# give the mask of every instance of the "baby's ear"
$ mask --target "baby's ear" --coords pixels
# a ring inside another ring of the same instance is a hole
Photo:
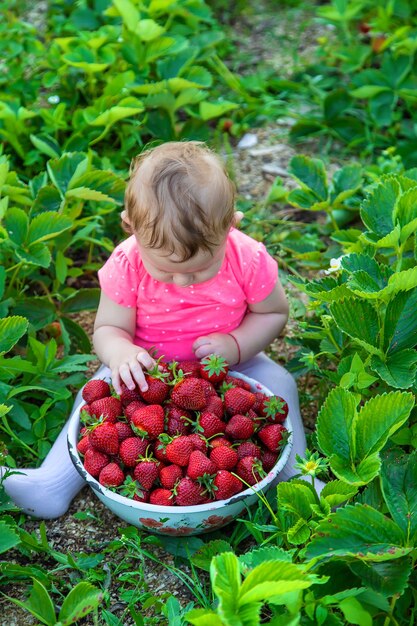
[[[233,226],[238,227],[240,223],[244,216],[243,212],[241,211],[236,211],[234,214],[233,221],[233,223],[232,221]]]
[[[121,211],[121,225],[124,231],[128,233],[128,234],[132,234],[133,232],[128,215],[126,210]]]

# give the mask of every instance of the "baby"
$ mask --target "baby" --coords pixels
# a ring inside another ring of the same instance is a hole
[[[297,388],[292,376],[282,367],[266,356],[263,350],[280,334],[288,319],[288,303],[278,275],[277,263],[260,242],[254,240],[236,228],[243,214],[234,210],[234,187],[218,157],[202,143],[191,141],[166,143],[141,154],[132,167],[122,219],[131,236],[118,245],[99,272],[101,295],[95,322],[93,342],[96,353],[103,364],[93,378],[110,376],[116,392],[120,393],[124,384],[131,390],[137,385],[144,392],[148,387],[143,373],[156,366],[155,352],[166,361],[200,359],[212,353],[223,356],[233,369],[257,380],[287,401],[293,429],[293,448],[287,465],[280,475],[280,480],[286,480],[296,473],[294,469],[295,454],[304,455],[306,444],[299,408]],[[84,483],[72,465],[66,446],[66,426],[39,469],[22,470],[26,474],[9,476],[4,483],[7,493],[23,510],[38,517],[53,518],[63,514]],[[79,393],[73,410],[83,402]]]

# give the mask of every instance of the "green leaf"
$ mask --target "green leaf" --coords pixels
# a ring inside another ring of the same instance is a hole
[[[69,592],[62,605],[59,615],[59,619],[62,623],[63,626],[68,626],[76,622],[84,617],[98,606],[101,602],[103,598],[103,593],[98,589],[88,582],[80,582]]]
[[[33,577],[33,586],[29,598],[26,602],[22,602],[14,598],[7,596],[6,597],[18,606],[28,611],[40,621],[47,626],[56,626],[56,617],[53,603],[45,587],[37,580]]]
[[[15,245],[20,245],[24,243],[26,239],[29,226],[29,220],[25,211],[18,208],[10,208],[7,212],[4,219],[4,225],[11,240]]]
[[[13,548],[18,545],[21,541],[19,535],[12,526],[8,525],[4,520],[0,520],[0,553],[5,552]]]
[[[407,587],[407,585],[412,569],[410,557],[405,556],[392,561],[379,562],[373,563],[371,562],[363,563],[359,560],[349,564],[351,571],[362,579],[363,585],[387,597],[391,597],[396,594],[402,595]]]
[[[211,541],[204,545],[191,556],[190,560],[195,566],[208,572],[210,571],[210,564],[213,557],[225,552],[231,552],[231,545],[227,541],[220,539]]]
[[[252,569],[258,565],[266,561],[281,561],[292,562],[292,557],[294,553],[294,550],[285,550],[277,546],[271,545],[270,546],[253,549],[239,556],[239,561],[244,569]]]
[[[409,389],[414,386],[417,369],[417,350],[409,348],[389,354],[383,360],[377,355],[373,355],[370,363],[371,369],[377,373],[389,386],[400,389]]]
[[[371,614],[363,608],[363,607],[357,599],[353,597],[343,599],[339,602],[339,606],[345,618],[349,624],[355,624],[361,626],[372,626],[373,622]]]
[[[118,105],[112,107],[100,114],[95,119],[89,120],[89,124],[93,126],[105,126],[109,128],[122,119],[137,115],[145,110],[142,102],[134,98],[127,98],[124,100],[120,101]]]
[[[235,619],[238,611],[238,602],[241,584],[241,579],[239,562],[235,554],[231,552],[227,552],[214,557],[211,564],[210,571],[211,582],[214,593],[218,596],[219,600],[218,610],[220,617],[227,619],[230,615],[233,619],[233,623],[237,623]]]
[[[28,320],[24,317],[16,315],[0,319],[0,355],[4,354],[10,351],[23,335],[27,332],[28,326]]]
[[[199,103],[199,114],[202,120],[205,121],[224,115],[225,113],[238,108],[240,106],[237,104],[232,102],[226,101],[216,102],[218,103],[205,101]]]
[[[58,213],[59,212],[47,211],[49,212],[44,212],[34,217],[29,226],[28,243],[32,244],[49,240],[55,237],[73,226],[72,220],[70,218]]]
[[[56,188],[59,190],[63,197],[69,184],[72,180],[76,173],[81,171],[87,167],[88,160],[85,154],[78,152],[70,152],[64,154],[58,159],[53,159],[48,161],[47,168],[48,174]]]
[[[165,33],[166,29],[161,26],[151,19],[143,19],[136,25],[135,32],[139,37],[143,41],[148,42],[158,38],[164,33]]]
[[[400,187],[398,182],[392,178],[387,178],[372,188],[372,190],[361,204],[360,211],[361,218],[368,229],[380,237],[387,235],[393,230],[394,226],[393,216],[398,198],[400,194]]]
[[[78,188],[71,189],[66,192],[66,197],[71,197],[78,198],[84,200],[107,202],[116,203],[114,199],[98,191],[93,190],[86,187],[76,187]]]
[[[239,606],[256,602],[264,602],[272,597],[282,595],[294,591],[307,588],[313,584],[313,580],[300,568],[296,565],[291,563],[280,561],[266,561],[252,570],[245,579],[241,587],[241,592],[239,600]]]
[[[45,244],[40,242],[31,244],[28,248],[18,247],[15,252],[18,258],[28,264],[42,267],[47,268],[50,266],[52,259],[51,254],[48,248]]]
[[[224,626],[224,623],[218,615],[212,611],[205,609],[193,609],[186,613],[185,616],[186,620],[195,626]]]
[[[100,288],[87,288],[85,289],[79,289],[63,301],[62,306],[62,311],[66,313],[74,313],[86,310],[96,310],[98,306],[100,295]]]
[[[356,457],[356,442],[355,423],[357,414],[356,409],[358,403],[358,399],[353,393],[341,388],[336,388],[329,393],[319,412],[317,420],[317,437],[320,448],[325,455],[329,457],[336,455],[342,458],[350,465]]]
[[[278,499],[279,507],[293,513],[307,521],[312,515],[311,505],[316,504],[317,502],[317,498],[314,492],[308,484],[304,484],[288,482],[282,482],[278,484]]]
[[[126,185],[122,178],[107,170],[91,170],[79,176],[76,180],[72,180],[68,187],[69,191],[74,188],[88,188],[101,193],[108,197],[107,201],[111,201],[110,199],[118,204],[123,204],[124,194]]]
[[[378,395],[369,399],[363,406],[358,415],[356,423],[356,450],[357,458],[365,458],[369,455],[378,453],[384,446],[388,439],[408,418],[414,405],[414,398],[412,394],[398,391],[394,391]]]
[[[390,353],[398,351],[408,347],[417,345],[417,316],[414,314],[417,308],[417,288],[406,292],[398,292],[393,299],[389,301],[385,311],[384,334],[384,345],[385,349],[389,348]]]
[[[390,519],[368,505],[356,504],[337,509],[335,513],[331,514],[328,519],[320,521],[316,529],[315,534],[306,549],[306,558],[356,557],[366,562],[377,562],[398,559],[410,553],[412,549],[404,546],[404,535],[400,528]]]
[[[124,24],[129,31],[134,31],[140,19],[140,15],[135,5],[129,0],[113,0],[113,4],[116,8],[118,12],[121,16]]]
[[[328,196],[328,191],[326,174],[323,162],[317,159],[313,159],[304,155],[297,155],[291,159],[289,166],[289,172],[299,181],[303,188],[306,188],[314,194],[316,200],[323,201],[327,200]]]
[[[403,531],[408,545],[414,545],[417,534],[417,451],[415,450],[409,455],[398,449],[391,449],[384,454],[381,475],[381,486],[385,501],[387,505],[392,518]]]
[[[288,528],[287,534],[287,538],[288,542],[292,545],[301,545],[307,543],[310,538],[311,531],[309,526],[307,522],[303,518],[299,518],[295,524]],[[314,504],[313,507],[314,510]]]
[[[43,153],[52,158],[56,158],[60,156],[61,152],[58,144],[53,138],[46,135],[37,135],[30,134],[30,139],[39,152]]]
[[[330,311],[337,326],[344,332],[361,345],[367,348],[368,351],[374,354],[382,353],[378,347],[379,322],[377,313],[372,304],[367,301],[356,298],[352,298],[339,301],[332,302],[330,306]]]
[[[329,394],[319,413],[317,423],[317,436],[320,449],[329,457],[330,466],[335,475],[339,478],[355,485],[367,484],[378,474],[380,465],[379,453],[391,435],[407,420],[414,405],[413,394],[397,391],[377,396],[366,402],[358,413],[356,409],[359,398],[354,394],[340,387],[332,390]]]
[[[349,91],[349,93],[353,98],[362,99],[370,99],[383,92],[389,91],[389,87],[374,85],[365,85]]]

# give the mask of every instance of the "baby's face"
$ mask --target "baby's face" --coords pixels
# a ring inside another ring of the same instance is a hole
[[[178,256],[174,254],[168,254],[162,250],[151,249],[143,246],[138,242],[143,264],[146,270],[152,277],[160,282],[174,284],[181,287],[185,287],[204,282],[214,277],[220,269],[225,255],[226,245],[226,241],[212,249],[212,253],[203,250],[187,261],[178,261]]]

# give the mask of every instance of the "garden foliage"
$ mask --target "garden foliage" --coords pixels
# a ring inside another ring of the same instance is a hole
[[[417,387],[417,259],[416,21],[413,0],[333,0],[315,7],[315,19],[330,27],[318,43],[316,58],[285,82],[261,67],[257,76],[237,76],[227,68],[228,35],[204,0],[136,0],[50,1],[43,28],[35,28],[25,18],[20,1],[5,0],[0,23],[0,427],[3,457],[9,466],[41,463],[70,411],[74,391],[82,385],[91,355],[90,339],[77,321],[77,313],[97,308],[96,271],[114,244],[130,160],[147,145],[173,139],[202,139],[229,144],[242,130],[283,113],[296,117],[290,136],[296,141],[314,136],[325,146],[331,146],[349,157],[329,176],[326,161],[299,153],[290,161],[291,190],[277,177],[262,205],[247,208],[246,232],[266,243],[297,290],[305,293],[305,304],[293,303],[296,328],[288,339],[296,351],[288,366],[312,385],[318,405],[317,428],[305,459],[297,459],[300,474],[329,480],[319,497],[310,482],[298,479],[282,483],[229,531],[205,541],[195,537],[184,543],[142,535],[136,528],[127,528],[98,554],[62,554],[49,543],[44,522],[32,533],[24,529],[24,518],[1,492],[0,552],[19,554],[20,559],[0,562],[0,585],[20,582],[29,590],[27,601],[9,598],[45,624],[72,624],[93,610],[95,623],[121,626],[124,622],[110,610],[110,575],[119,580],[121,598],[134,624],[192,624],[208,626],[389,625],[409,626],[415,622],[415,556],[417,536],[417,430],[415,402]],[[143,558],[155,559],[150,548],[156,543],[188,561],[190,574],[167,564],[196,599],[184,608],[171,592],[158,597],[148,592],[143,571]],[[198,569],[210,573],[210,586],[201,582]],[[310,219],[290,220],[288,210]],[[249,536],[257,547],[242,551]]]

